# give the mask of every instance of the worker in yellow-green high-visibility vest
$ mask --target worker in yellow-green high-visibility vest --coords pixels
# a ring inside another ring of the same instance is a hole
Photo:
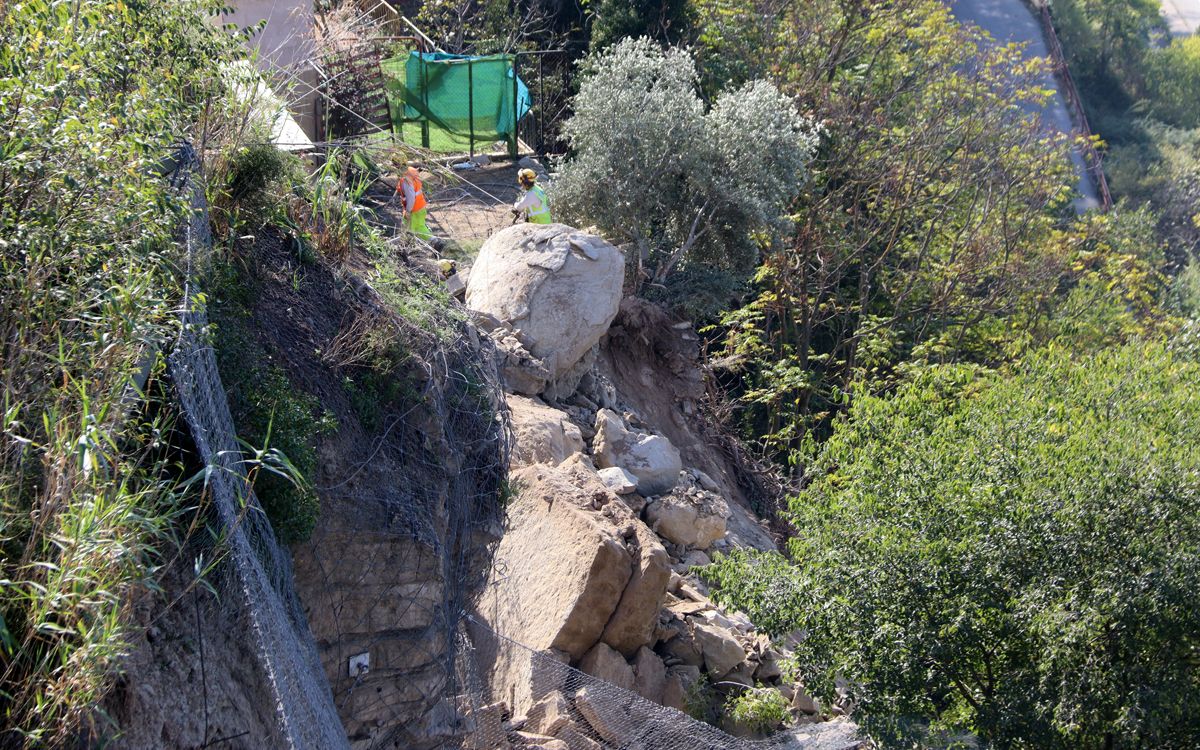
[[[432,234],[426,224],[427,208],[428,204],[423,192],[423,188],[418,169],[410,165],[396,185],[396,193],[402,196],[404,211],[407,217],[408,230],[421,239],[427,241],[432,240]]]
[[[544,189],[536,183],[537,177],[535,172],[531,169],[525,168],[518,171],[518,182],[524,193],[513,206],[512,210],[515,215],[524,217],[527,222],[538,224],[552,224],[549,202]]]

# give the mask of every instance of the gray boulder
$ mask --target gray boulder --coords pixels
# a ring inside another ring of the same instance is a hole
[[[682,463],[678,450],[662,435],[630,431],[619,415],[608,409],[602,409],[597,412],[595,425],[596,433],[593,443],[593,457],[598,468],[620,467],[637,478],[637,491],[644,496],[661,494],[669,491],[677,484]]]

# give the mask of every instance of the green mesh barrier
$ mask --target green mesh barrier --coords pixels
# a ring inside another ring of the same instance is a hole
[[[381,65],[393,131],[400,140],[439,152],[462,152],[485,149],[497,141],[512,141],[517,122],[530,110],[530,92],[513,70],[514,57],[507,55],[473,57],[450,55],[440,53],[424,54],[414,51],[408,54],[383,60]]]

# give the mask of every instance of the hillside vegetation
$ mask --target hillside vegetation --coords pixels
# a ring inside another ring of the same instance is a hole
[[[1200,744],[1200,396],[1196,315],[1200,314],[1200,44],[1163,38],[1154,2],[1056,0],[1053,12],[1120,200],[1109,213],[1075,214],[1069,136],[1047,130],[1037,115],[1045,65],[958,23],[940,0],[673,0],[657,3],[605,0],[555,8],[523,0],[419,3],[415,17],[455,52],[565,47],[575,64],[560,85],[574,92],[549,190],[556,215],[626,248],[626,289],[695,324],[703,337],[707,421],[739,436],[723,448],[755,465],[762,487],[776,487],[774,528],[787,537],[780,553],[730,553],[700,571],[716,600],[796,646],[786,672],[828,707],[847,707],[880,747],[1191,748]],[[199,0],[32,0],[0,6],[0,748],[91,746],[120,731],[101,710],[129,651],[133,604],[161,590],[166,569],[191,566],[185,590],[205,587],[221,552],[219,532],[207,533],[203,468],[193,464],[164,373],[189,270],[177,236],[191,209],[170,179],[181,143],[196,144],[206,181],[217,250],[201,275],[219,364],[255,490],[279,540],[300,544],[321,528],[317,447],[352,421],[363,437],[384,434],[424,398],[421,350],[470,327],[444,287],[383,240],[365,203],[377,173],[363,156],[325,148],[318,165],[276,151],[230,91],[246,30],[224,28],[222,3]],[[298,291],[314,263],[340,284],[368,283],[387,309],[387,326],[364,313],[354,329],[305,357],[339,378],[327,402],[305,389],[260,324],[271,306],[255,298],[261,258],[284,258]],[[749,689],[727,703],[728,715],[746,727],[775,728],[788,716],[781,693]],[[484,388],[464,365],[459,398],[495,446],[505,442]],[[480,507],[459,510],[485,521],[510,498],[502,466],[489,466]]]

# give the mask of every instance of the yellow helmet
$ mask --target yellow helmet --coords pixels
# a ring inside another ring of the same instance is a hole
[[[518,182],[524,185],[531,185],[535,183],[537,178],[536,174],[532,169],[524,168],[518,171]]]

